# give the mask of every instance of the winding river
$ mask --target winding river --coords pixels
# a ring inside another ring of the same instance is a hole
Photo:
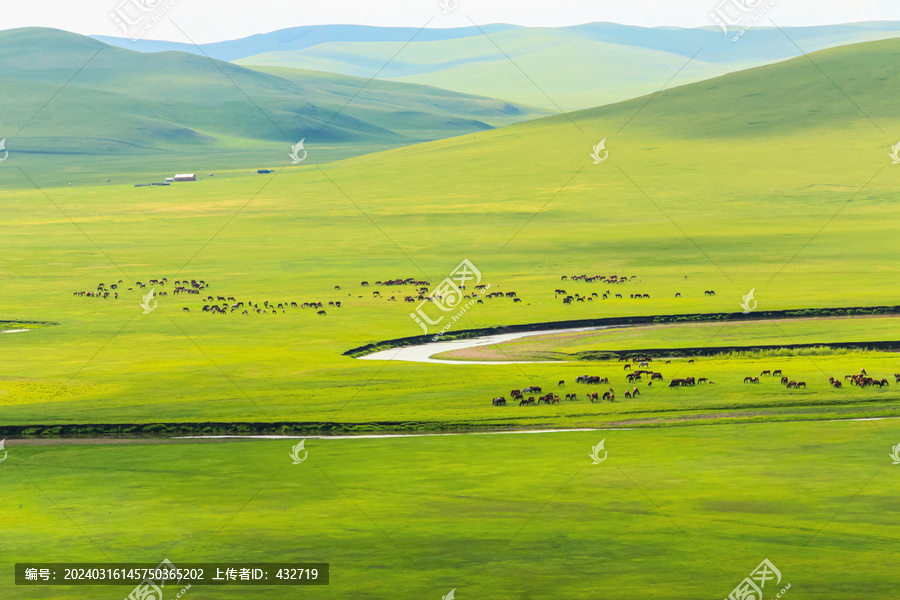
[[[358,357],[362,360],[375,360],[398,361],[453,365],[495,365],[549,363],[557,363],[561,361],[469,361],[433,359],[434,355],[445,352],[501,343],[526,337],[571,332],[583,332],[626,327],[626,326],[601,326],[565,329],[548,330],[491,335],[474,338],[430,343],[389,349]]]

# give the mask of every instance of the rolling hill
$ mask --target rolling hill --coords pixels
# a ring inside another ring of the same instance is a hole
[[[480,28],[470,27],[439,29],[422,29],[407,27],[379,27],[359,25],[321,25],[293,27],[239,39],[198,45],[199,49],[194,44],[144,39],[133,41],[129,38],[109,36],[90,36],[107,44],[141,52],[180,51],[204,55],[221,60],[230,61],[265,52],[302,50],[319,44],[330,42],[406,42],[414,37],[420,41],[435,41],[478,36],[481,32],[494,33],[520,28],[514,25],[496,24]]]
[[[21,157],[61,154],[78,155],[121,155],[205,152],[273,152],[272,156],[287,156],[285,150],[302,138],[323,150],[311,162],[484,130],[545,114],[525,106],[423,86],[364,80],[348,76],[280,68],[255,70],[182,52],[143,54],[110,46],[88,37],[49,29],[23,29],[0,32],[0,84],[6,90],[15,90],[0,97],[0,120],[8,148]]]
[[[852,43],[895,37],[900,31],[900,23],[876,23],[799,28],[756,28],[736,44],[716,29],[645,28],[605,23],[596,23],[562,28],[515,28],[481,35],[437,40],[416,40],[404,47],[407,41],[357,41],[335,40],[296,50],[276,49],[235,60],[238,64],[287,66],[369,77],[377,72],[380,79],[438,86],[447,89],[505,99],[550,109],[575,110],[608,104],[654,92],[676,76],[669,86],[689,83],[798,56],[801,48],[807,52]]]

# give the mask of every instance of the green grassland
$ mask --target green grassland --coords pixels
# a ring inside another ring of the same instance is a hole
[[[0,169],[3,199],[6,234],[0,243],[0,272],[5,284],[1,318],[60,322],[60,326],[0,338],[5,424],[216,420],[381,422],[402,421],[497,423],[511,414],[485,406],[493,395],[524,385],[574,378],[585,365],[479,367],[359,362],[340,353],[367,343],[421,333],[402,300],[413,288],[396,289],[399,302],[373,298],[358,282],[414,276],[436,284],[467,257],[499,291],[516,291],[523,303],[495,299],[471,308],[459,328],[625,315],[736,311],[748,290],[755,287],[761,310],[896,304],[896,266],[889,260],[900,248],[895,229],[900,171],[890,163],[887,132],[899,130],[892,108],[898,85],[895,40],[827,51],[803,58],[665,92],[659,96],[465,136],[344,160],[322,168],[299,166],[267,176],[235,172],[167,188],[137,188],[114,184],[29,190],[20,170],[6,162]],[[98,282],[139,281],[163,277],[204,279],[212,284],[209,293],[256,301],[343,301],[323,317],[298,309],[283,314],[213,315],[200,312],[201,297],[159,297],[159,308],[147,316],[140,311],[141,290],[123,291],[118,301],[73,297],[73,291],[93,289]],[[817,401],[879,399],[893,415],[894,390],[837,391],[827,388],[825,374],[842,375],[874,363],[885,374],[900,370],[888,355],[804,362],[795,368],[811,385],[803,396]],[[732,406],[739,402],[786,401],[780,388],[748,396],[737,380],[767,367],[753,360],[709,368],[717,391],[688,391],[677,408]],[[636,274],[639,278],[615,291],[651,293],[651,300],[562,304],[552,296],[562,274]],[[579,421],[602,420],[617,407],[581,405]],[[601,165],[591,165],[590,148],[605,137],[611,158]],[[568,423],[554,407],[535,420],[547,423]],[[658,410],[672,400],[661,393],[649,406]]]
[[[301,596],[312,598],[439,598],[455,588],[458,598],[538,599],[551,598],[677,598],[724,597],[766,557],[783,573],[779,590],[790,582],[789,596],[823,598],[862,597],[889,600],[895,598],[898,537],[896,500],[900,485],[888,455],[900,432],[896,421],[875,422],[736,425],[659,430],[394,439],[307,440],[308,460],[291,465],[291,441],[33,446],[10,442],[8,459],[1,467],[0,526],[4,532],[4,572],[16,561],[86,561],[104,563],[169,559],[175,564],[209,561],[321,561],[330,563],[330,586],[300,589],[193,586],[186,594],[194,599]],[[17,600],[126,597],[132,586],[25,588],[0,579],[2,597]],[[588,458],[592,447],[604,439],[608,458],[597,466]]]
[[[900,370],[895,353],[851,351],[787,356],[736,356],[654,363],[666,378],[696,376],[716,383],[676,389],[641,383],[641,396],[628,400],[622,364],[606,361],[503,365],[401,363],[353,359],[341,353],[369,343],[422,334],[409,315],[414,286],[376,287],[374,281],[412,277],[437,284],[467,257],[497,291],[515,291],[522,302],[498,298],[473,306],[453,330],[617,316],[734,312],[752,287],[761,310],[896,305],[900,169],[886,156],[900,129],[894,108],[900,87],[895,41],[832,50],[615,105],[323,164],[282,168],[284,149],[257,148],[278,172],[257,176],[246,163],[193,183],[137,189],[119,178],[149,171],[142,156],[69,163],[64,155],[47,156],[45,173],[11,155],[0,167],[4,234],[0,239],[0,321],[44,324],[22,333],[0,333],[0,427],[127,424],[303,422],[303,436],[332,423],[352,432],[607,427],[608,431],[367,439],[308,439],[309,460],[292,466],[289,441],[7,440],[0,472],[0,519],[5,573],[18,561],[328,561],[332,585],[301,590],[192,587],[189,598],[437,598],[456,588],[457,598],[723,598],[766,557],[780,569],[790,597],[892,599],[896,597],[898,467],[888,456],[900,433],[897,419],[852,420],[900,416],[897,387],[833,389],[826,380],[865,369],[884,378]],[[897,318],[779,324],[701,324],[656,328],[636,340],[618,331],[612,345],[787,343],[892,335]],[[131,587],[25,588],[0,578],[0,597],[25,600],[126,597]],[[201,311],[206,294],[259,303],[322,301],[327,315],[308,309],[215,315]],[[614,289],[626,297],[564,306],[553,290],[591,294],[609,286],[560,279],[581,273],[637,276]],[[490,398],[531,384],[581,397],[552,406],[491,407]],[[583,374],[609,376],[617,402],[589,403],[574,379]],[[743,377],[777,367],[809,388],[788,391],[773,380],[743,385]],[[156,309],[145,315],[138,283],[164,277]],[[211,284],[201,295],[175,296],[173,281],[194,278]],[[118,300],[72,295],[121,281]],[[588,152],[606,138],[609,160],[593,165]],[[589,450],[604,439],[609,459],[593,466]],[[182,155],[152,165],[179,172]]]

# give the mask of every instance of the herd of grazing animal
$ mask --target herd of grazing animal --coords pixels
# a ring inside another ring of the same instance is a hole
[[[262,307],[259,306],[259,302],[245,301],[237,301],[231,296],[208,296],[206,302],[221,302],[221,304],[213,303],[204,305],[201,311],[216,314],[225,314],[240,311],[244,316],[253,312],[260,314],[285,314],[292,309],[318,309],[316,313],[323,316],[327,314],[324,309],[325,303],[318,301],[297,303],[296,301],[270,302],[266,300],[262,302]],[[327,306],[341,308],[341,301],[328,301]]]
[[[808,384],[804,381],[797,381],[783,375],[782,370],[779,369],[773,370],[762,370],[760,376],[748,376],[743,379],[744,383],[759,384],[761,380],[760,378],[768,376],[775,377],[781,376],[780,383],[788,389],[806,389]],[[887,378],[880,379],[867,376],[866,369],[862,369],[859,374],[844,375],[844,380],[849,380],[850,385],[855,385],[862,388],[869,387],[885,387],[889,386],[889,382]],[[833,377],[829,377],[828,381],[831,386],[835,388],[843,388],[842,381]],[[895,382],[900,382],[900,374],[895,373]]]
[[[514,389],[510,391],[510,397],[513,402],[519,401],[519,406],[529,406],[543,404],[551,405],[560,403],[560,395],[552,393],[536,396],[530,394],[541,394],[543,390],[538,386],[531,386],[520,389]],[[592,404],[603,400],[615,402],[615,393],[613,387],[602,393],[596,392],[589,392],[584,395]],[[576,383],[589,385],[604,384],[610,384],[607,377],[602,378],[598,376],[583,375],[576,378]],[[505,395],[492,398],[492,406],[505,406],[507,402]],[[635,386],[631,391],[626,391],[623,395],[627,398],[633,398],[640,395],[640,390]],[[576,393],[565,393],[565,401],[578,401],[580,396]],[[558,387],[565,387],[565,380],[558,381]]]
[[[416,280],[415,278],[401,278],[374,282],[374,286],[389,286],[387,287],[410,285],[417,287],[409,293],[403,290],[390,292],[390,297],[384,298],[389,293],[376,290],[372,292],[372,299],[385,299],[389,301],[398,301],[398,295],[402,295],[402,300],[407,303],[417,303],[415,302],[442,300],[442,294],[432,294],[429,289],[431,285],[429,281]],[[503,292],[496,291],[488,293],[486,284],[477,284],[474,293],[464,293],[461,299],[468,300],[475,299],[477,304],[484,304],[483,299],[506,298],[510,299],[515,303],[521,303],[522,300],[515,291]],[[370,287],[370,283],[362,280],[360,287]],[[465,291],[466,285],[460,285],[459,289]],[[335,289],[341,289],[337,285]]]
[[[107,299],[112,295],[114,299],[118,299],[118,292],[124,281],[120,279],[115,283],[111,284],[107,287],[105,283],[99,283],[95,291],[79,291],[73,292],[73,296],[101,298]],[[174,282],[174,294],[185,293],[194,293],[199,294],[201,290],[208,286],[204,281],[190,280],[183,281],[178,280]],[[139,281],[134,283],[138,289],[143,289],[150,285],[156,287],[164,287],[168,283],[168,279],[164,277],[160,279],[150,279],[147,284]],[[161,290],[155,293],[158,296],[168,296],[167,291]],[[126,291],[133,291],[134,287],[128,287]]]
[[[285,313],[291,309],[316,309],[318,315],[324,316],[328,313],[324,309],[326,304],[321,301],[305,302],[300,303],[293,301],[275,302],[263,301],[261,306],[251,301],[238,301],[232,296],[220,296],[207,296],[201,312],[216,314],[225,314],[240,311],[245,315],[254,312],[260,314],[270,314]],[[112,295],[114,299],[118,299],[118,291],[122,285],[123,281],[119,279],[117,283],[111,284],[107,287],[105,283],[99,283],[95,291],[77,291],[72,294],[76,296],[99,298],[108,298]],[[173,281],[173,294],[198,294],[211,285],[203,280],[188,279]],[[164,277],[160,279],[150,279],[147,283],[135,282],[135,286],[139,289],[144,289],[149,286],[162,288],[169,283],[168,278]],[[341,301],[328,301],[327,306],[337,308],[341,307]],[[155,296],[168,296],[167,290],[160,290],[155,292]],[[183,312],[190,312],[190,307],[182,307]],[[127,291],[133,291],[135,287],[128,287]]]
[[[574,302],[592,302],[596,297],[605,300],[613,296],[617,299],[624,299],[623,293],[613,293],[609,288],[601,295],[595,292],[583,295],[577,294],[571,295],[564,289],[558,288],[553,291],[556,299],[563,297],[562,302],[565,305],[570,305]],[[599,275],[576,275],[572,276],[561,276],[561,281],[567,280],[589,282],[598,282],[606,284],[621,284],[633,281],[638,277],[634,275],[628,276],[621,276],[613,275],[609,276]],[[633,293],[628,295],[630,299],[651,299],[650,294],[640,293]],[[711,290],[705,290],[703,295],[710,296],[715,296],[715,291]],[[675,298],[682,298],[681,292],[675,292]]]
[[[527,394],[541,393],[542,389],[536,386],[520,389],[515,389],[510,392],[513,401],[518,401],[520,406],[528,406],[538,404],[560,404],[560,396],[551,393],[536,398]],[[768,376],[773,378],[781,376],[781,384],[789,389],[806,389],[808,384],[804,381],[796,381],[784,376],[781,369],[766,369],[758,376],[746,376],[743,383],[756,384],[760,383],[762,377]],[[863,368],[859,374],[846,375],[844,379],[859,387],[885,387],[889,385],[888,378],[869,377]],[[651,387],[654,381],[664,381],[663,374],[648,370],[631,371],[632,363],[624,365],[623,370],[629,371],[625,376],[628,383],[639,381],[648,374],[651,380],[646,384]],[[693,387],[699,385],[715,383],[706,377],[691,377],[674,378],[669,381],[668,388]],[[593,375],[581,375],[576,377],[576,384],[595,385],[604,384],[609,385],[609,378]],[[610,387],[605,393],[589,392],[584,395],[592,403],[604,400],[615,402],[615,390]],[[636,387],[624,393],[624,398],[634,398],[640,395],[640,390]],[[506,406],[506,397],[495,397],[492,401],[493,406]],[[565,393],[564,401],[579,401],[579,393]],[[830,376],[829,383],[836,388],[842,388],[842,382]],[[652,358],[632,359],[646,367]],[[894,373],[895,382],[900,384],[900,373]],[[565,380],[559,380],[558,387],[565,387]],[[693,358],[687,363],[694,363]],[[666,364],[672,363],[669,359]]]

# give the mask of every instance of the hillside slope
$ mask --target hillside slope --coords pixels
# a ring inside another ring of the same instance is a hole
[[[0,96],[0,117],[8,144],[20,153],[85,153],[90,154],[213,151],[277,146],[279,153],[299,139],[333,148],[330,158],[488,129],[546,113],[506,102],[416,85],[375,82],[339,75],[284,69],[256,70],[180,52],[144,54],[109,46],[91,38],[49,29],[21,29],[0,32],[0,86],[16,92]]]
[[[566,110],[575,110],[617,102],[657,91],[678,74],[669,86],[699,81],[723,74],[799,56],[800,52],[898,36],[900,23],[873,23],[784,29],[756,28],[736,44],[716,29],[643,28],[605,23],[595,23],[563,28],[519,28],[476,36],[430,41],[423,40],[384,42],[334,40],[294,51],[274,50],[236,60],[237,64],[289,66],[370,77],[377,72],[380,79],[439,86],[443,88],[515,101],[551,109],[558,106]]]

